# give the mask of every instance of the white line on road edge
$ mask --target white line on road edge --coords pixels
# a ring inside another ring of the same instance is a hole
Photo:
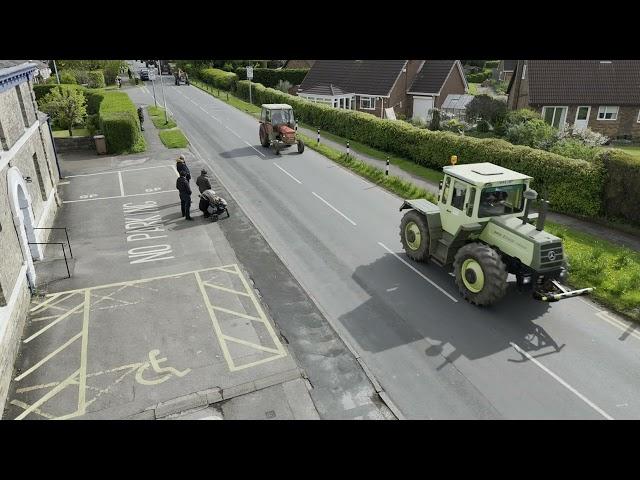
[[[459,300],[451,295],[438,285],[427,277],[421,272],[414,267],[382,243],[378,241],[378,244],[390,253],[396,258],[416,273],[421,277],[428,282],[451,300],[457,304]]]
[[[630,323],[626,323],[612,316],[610,312],[604,309],[599,309],[595,306],[582,298],[577,297],[577,299],[595,311],[595,316],[600,319],[605,321],[619,330],[635,338],[640,340],[640,333],[634,330],[634,325]]]
[[[586,403],[597,412],[601,415],[608,420],[614,420],[614,418],[609,415],[579,392],[571,386],[561,378],[523,350],[516,344],[510,341],[510,345],[520,353],[526,357],[564,386],[573,393]]]
[[[121,196],[125,196],[124,190],[123,186],[122,173],[121,171],[118,171],[119,184],[121,193]]]
[[[68,175],[64,177],[66,178],[70,178],[90,176],[101,175],[111,174],[118,173],[115,171],[108,171],[106,172],[101,172],[89,174]],[[171,166],[169,165],[161,165],[163,166],[158,166],[138,168],[133,169],[119,170],[122,172],[127,172],[144,170],[161,168],[165,168],[167,166]]]
[[[311,193],[340,215],[353,225],[356,226],[356,223],[349,218],[333,206],[323,198],[319,195],[314,192]]]
[[[174,189],[167,191],[161,191],[144,193],[125,195],[116,196],[108,197],[102,197],[86,199],[74,200],[63,201],[63,203],[72,203],[92,201],[112,199],[123,198],[133,197],[137,196],[150,195],[166,193],[175,193]]]
[[[245,143],[253,149],[259,154],[263,157],[265,157],[265,155],[257,149],[250,143],[245,140],[243,140]]]
[[[297,183],[302,184],[302,182],[288,172],[277,164],[274,163],[273,165],[274,165],[287,175],[297,182]]]

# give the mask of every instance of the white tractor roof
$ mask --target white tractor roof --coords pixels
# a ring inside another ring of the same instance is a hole
[[[443,167],[444,174],[448,174],[475,185],[483,185],[488,183],[492,183],[500,182],[502,185],[510,182],[519,183],[524,180],[533,179],[531,177],[488,162],[480,163],[459,165],[447,166]]]
[[[272,109],[292,109],[292,107],[290,105],[286,104],[263,104],[262,106],[263,108]]]

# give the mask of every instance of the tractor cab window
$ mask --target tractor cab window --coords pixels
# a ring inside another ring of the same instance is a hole
[[[464,204],[466,196],[467,188],[468,186],[464,183],[459,180],[454,181],[453,194],[451,202],[451,206],[459,210],[464,210]]]
[[[266,109],[265,112],[265,122],[271,123],[271,110]]]
[[[265,122],[266,120],[266,114],[267,110],[266,109],[262,109],[261,116],[261,122]]]
[[[293,110],[274,110],[273,114],[272,123],[275,125],[283,124],[294,125],[294,119]]]
[[[524,185],[509,185],[483,188],[481,195],[478,213],[478,218],[504,215],[522,212],[524,204],[523,195]]]

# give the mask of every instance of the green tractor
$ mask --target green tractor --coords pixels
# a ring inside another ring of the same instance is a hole
[[[506,294],[508,273],[515,274],[519,289],[532,288],[535,298],[545,301],[554,301],[586,293],[594,289],[588,288],[572,291],[559,283],[567,278],[567,264],[561,239],[544,231],[548,201],[542,200],[540,213],[529,213],[531,203],[538,198],[537,192],[529,188],[532,177],[489,163],[455,165],[457,159],[454,155],[451,166],[444,167],[444,178],[440,185],[437,205],[423,199],[405,200],[399,211],[409,209],[402,218],[400,229],[401,242],[408,256],[417,261],[430,261],[444,267],[453,266],[456,284],[462,296],[468,301],[481,307],[495,304]]]

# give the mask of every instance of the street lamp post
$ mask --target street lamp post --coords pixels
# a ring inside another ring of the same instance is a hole
[[[56,61],[54,60],[53,59],[53,63],[58,85],[60,84],[60,80],[57,68]]]
[[[168,122],[168,116],[166,104],[166,97],[164,93],[163,85],[162,74],[160,68],[160,60],[158,60],[158,65],[160,73],[161,87],[163,97],[165,114],[165,124],[169,123]]]

